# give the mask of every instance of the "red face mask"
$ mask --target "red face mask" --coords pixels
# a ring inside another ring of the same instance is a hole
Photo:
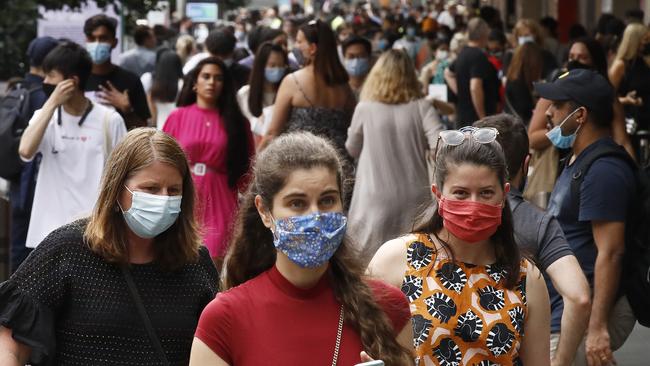
[[[438,210],[443,219],[443,225],[451,234],[464,241],[470,243],[474,243],[488,239],[493,235],[501,224],[502,212],[502,205],[491,205],[474,201],[466,200],[451,200],[441,197],[439,200],[439,206]]]

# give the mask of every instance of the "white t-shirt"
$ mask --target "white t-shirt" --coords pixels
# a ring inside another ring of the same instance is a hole
[[[164,127],[164,124],[171,113],[176,107],[176,102],[166,102],[154,101],[156,110],[156,128],[160,130]],[[153,77],[151,73],[147,72],[142,75],[140,79],[146,94],[149,94],[152,86],[153,81]],[[183,80],[182,78],[178,80],[178,87],[177,98],[183,86]]]
[[[273,112],[276,93],[264,92],[263,99],[263,104],[262,115],[258,117],[253,116],[249,108],[248,102],[250,91],[250,85],[246,85],[238,90],[237,97],[238,103],[243,114],[248,119],[253,133],[262,137],[266,132],[271,121]]]
[[[82,217],[90,215],[98,196],[101,177],[106,159],[105,152],[106,131],[110,136],[111,150],[126,134],[125,122],[116,110],[94,102],[92,109],[81,126],[77,125],[82,117],[68,114],[63,107],[56,110],[50,120],[38,149],[42,156],[38,175],[29,227],[26,242],[26,247],[35,248],[52,230]],[[41,110],[37,110],[29,123],[34,123]],[[57,123],[59,111],[61,111],[61,125]],[[107,129],[103,128],[106,122]]]

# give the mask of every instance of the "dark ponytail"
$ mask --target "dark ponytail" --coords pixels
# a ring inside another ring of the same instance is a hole
[[[329,86],[334,86],[347,83],[349,79],[347,72],[341,63],[339,59],[335,34],[328,25],[319,20],[313,20],[300,27],[300,29],[309,43],[317,45],[317,50],[313,60],[314,72]]]

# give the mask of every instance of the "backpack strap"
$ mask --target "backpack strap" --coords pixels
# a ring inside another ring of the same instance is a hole
[[[622,146],[618,145],[614,146],[608,145],[588,152],[585,156],[581,156],[577,164],[574,168],[570,188],[572,197],[578,197],[578,203],[579,201],[581,185],[591,165],[597,160],[604,157],[611,156],[626,161],[635,173],[639,169],[636,163]]]

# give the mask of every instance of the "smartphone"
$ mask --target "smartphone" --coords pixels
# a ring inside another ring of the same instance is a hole
[[[385,366],[385,364],[383,361],[379,360],[373,360],[375,361],[371,361],[357,364],[354,366]]]

